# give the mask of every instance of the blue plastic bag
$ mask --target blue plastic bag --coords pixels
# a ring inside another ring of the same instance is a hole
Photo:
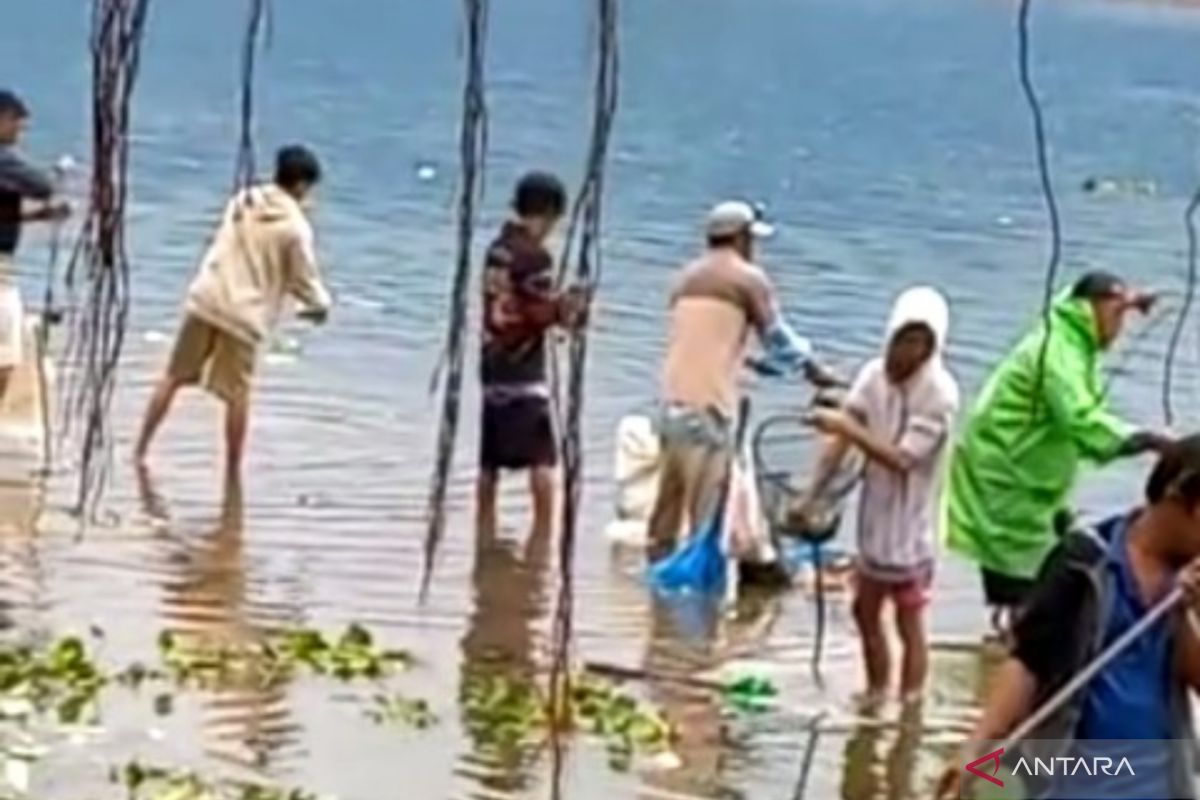
[[[725,554],[722,550],[726,505],[723,496],[713,513],[702,529],[694,533],[690,539],[674,553],[651,565],[649,572],[649,580],[656,589],[669,592],[688,591],[703,594],[716,594],[724,591],[727,577],[727,562]]]

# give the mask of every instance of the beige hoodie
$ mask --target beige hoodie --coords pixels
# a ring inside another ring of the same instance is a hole
[[[230,201],[219,229],[188,292],[185,311],[250,344],[259,345],[275,326],[289,295],[311,312],[329,309],[331,299],[319,276],[312,227],[298,202],[277,185],[263,185],[243,191]]]

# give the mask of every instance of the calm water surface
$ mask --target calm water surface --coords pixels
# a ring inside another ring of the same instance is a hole
[[[115,664],[152,653],[158,630],[201,631],[239,639],[273,627],[363,622],[422,658],[404,686],[431,701],[444,722],[425,733],[375,728],[328,686],[299,682],[277,692],[192,697],[165,723],[131,700],[107,707],[105,731],[59,744],[33,774],[37,794],[76,798],[98,785],[109,762],[130,755],[301,785],[347,798],[544,798],[549,756],[541,750],[500,757],[472,738],[457,699],[465,679],[500,655],[513,674],[532,674],[545,664],[550,555],[525,547],[520,504],[507,512],[505,541],[477,549],[468,530],[475,396],[472,390],[453,496],[453,520],[429,605],[416,604],[422,517],[436,414],[424,387],[437,356],[449,276],[458,102],[458,3],[281,0],[261,81],[261,147],[303,138],[324,154],[330,177],[317,216],[339,309],[327,331],[290,327],[264,370],[243,501],[221,497],[216,408],[200,394],[188,397],[165,430],[150,481],[139,481],[122,458],[108,502],[118,522],[78,540],[62,512],[70,489],[5,490],[0,603],[17,630],[47,635],[103,627],[105,659]],[[705,631],[685,633],[646,596],[635,561],[612,556],[601,532],[610,506],[611,433],[619,416],[651,400],[663,335],[662,307],[673,270],[698,248],[698,219],[714,198],[737,193],[767,200],[783,227],[765,256],[793,316],[833,356],[851,366],[874,350],[892,294],[914,280],[941,285],[954,300],[953,365],[970,389],[1037,307],[1045,242],[1025,111],[1015,82],[1012,4],[987,0],[638,0],[624,5],[624,93],[609,196],[608,265],[588,390],[586,523],[577,567],[580,657],[691,674],[766,673],[783,688],[780,710],[750,719],[728,718],[710,695],[665,684],[641,688],[680,724],[682,769],[651,774],[611,772],[603,748],[585,743],[572,752],[570,798],[912,798],[923,790],[975,703],[984,667],[976,647],[981,616],[973,576],[956,562],[944,568],[932,621],[939,640],[932,696],[924,718],[874,726],[848,713],[859,670],[844,604],[835,603],[824,688],[809,677],[812,608],[805,593],[747,606]],[[1037,10],[1037,58],[1064,211],[1068,268],[1105,265],[1177,294],[1182,290],[1183,208],[1196,176],[1200,16],[1188,9],[1061,0]],[[233,179],[237,50],[244,10],[236,0],[171,0],[156,5],[136,110],[133,240],[136,306],[117,410],[122,455],[170,338],[178,301]],[[510,181],[531,165],[578,176],[585,140],[590,22],[582,1],[514,0],[493,5],[489,67],[492,141],[485,229],[499,222]],[[38,111],[29,146],[41,158],[86,151],[86,12],[80,0],[7,0],[0,35],[0,82],[19,86]],[[1127,412],[1156,421],[1164,325],[1117,356],[1116,399]],[[1140,464],[1089,481],[1084,501],[1095,512],[1119,506],[1137,493]],[[1155,192],[1094,196],[1079,189],[1088,176],[1153,181]],[[1179,400],[1187,423],[1196,421],[1196,339],[1187,337]],[[755,389],[760,412],[802,402],[799,389],[775,385]],[[35,234],[23,255],[31,297],[46,251]],[[801,764],[811,748],[813,769],[802,785]]]

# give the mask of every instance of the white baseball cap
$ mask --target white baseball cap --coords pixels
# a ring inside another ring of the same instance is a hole
[[[764,209],[760,206],[743,201],[727,201],[714,206],[709,212],[706,225],[706,232],[709,237],[726,237],[736,235],[748,230],[754,238],[768,238],[774,235],[775,227],[766,221]]]

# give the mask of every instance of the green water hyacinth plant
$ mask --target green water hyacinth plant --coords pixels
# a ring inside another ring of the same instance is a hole
[[[251,782],[207,779],[195,772],[170,769],[132,761],[111,771],[110,780],[124,789],[128,800],[318,800],[318,795],[299,789],[287,789]]]
[[[97,706],[98,697],[109,681],[90,655],[84,641],[77,637],[64,637],[40,651],[28,646],[8,646],[0,648],[0,712],[7,717],[22,717],[53,711],[61,724],[76,724],[94,721],[98,715]]]
[[[380,681],[413,661],[407,652],[379,648],[368,630],[358,625],[350,625],[337,639],[328,639],[321,632],[310,629],[291,630],[270,635],[257,642],[229,644],[202,640],[192,641],[171,632],[165,632],[159,636],[159,653],[166,672],[178,685],[211,690],[248,686],[273,687],[302,673],[345,681],[365,680]]]
[[[610,755],[610,765],[624,770],[635,755],[655,756],[668,751],[675,738],[674,729],[661,712],[625,693],[612,683],[581,674],[572,679],[567,708],[560,709],[557,715],[563,727],[602,740]],[[544,692],[533,680],[517,678],[499,671],[478,670],[469,675],[461,692],[466,727],[476,741],[487,746],[503,749],[537,745],[545,741],[550,732],[551,712]]]

